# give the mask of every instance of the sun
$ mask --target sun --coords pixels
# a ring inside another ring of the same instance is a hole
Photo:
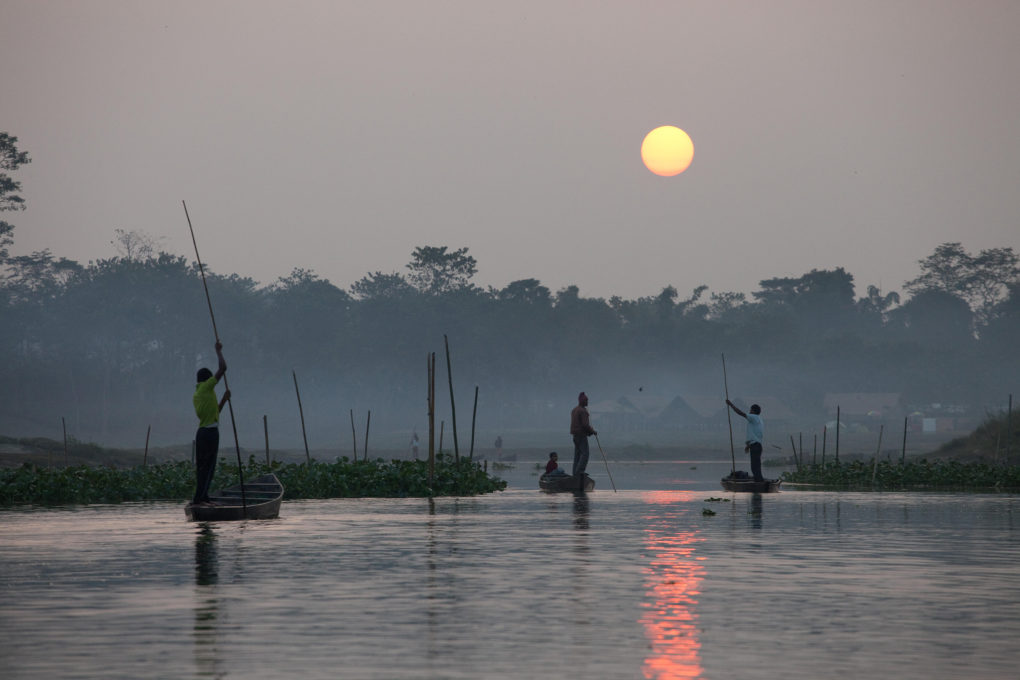
[[[692,141],[688,134],[675,126],[666,125],[655,128],[646,135],[641,146],[641,156],[645,165],[652,173],[662,176],[674,176],[681,173],[687,169],[693,160],[694,148]]]

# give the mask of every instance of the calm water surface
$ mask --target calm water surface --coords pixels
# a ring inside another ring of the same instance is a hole
[[[731,494],[717,486],[729,464],[689,462],[613,465],[618,494],[592,461],[598,489],[584,497],[540,494],[533,462],[502,473],[512,486],[505,492],[477,498],[340,500],[287,502],[276,521],[197,524],[185,522],[182,505],[166,503],[0,511],[0,676],[4,678],[711,678],[1016,678],[1020,624],[1020,544],[1013,523],[1020,496],[941,493],[841,493],[792,490],[770,495]]]

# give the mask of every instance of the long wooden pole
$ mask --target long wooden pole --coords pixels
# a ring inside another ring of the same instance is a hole
[[[367,417],[366,428],[366,432],[364,442],[364,460],[368,462],[368,444],[370,427],[371,419],[371,410],[368,410]]]
[[[443,445],[444,431],[445,421],[441,420],[440,425],[439,448],[438,448],[440,455],[443,450]]]
[[[909,416],[905,416],[904,418],[903,437],[901,457],[901,465],[905,465],[905,456],[907,436],[908,424]]]
[[[350,409],[350,418],[352,434],[352,443],[353,459],[356,463],[357,459],[357,451],[356,434],[355,423],[353,413],[353,409]]]
[[[1006,449],[1005,462],[1007,465],[1009,464],[1011,447],[1011,434],[1012,428],[1011,424],[1013,396],[1011,392],[1009,395],[1007,418]]]
[[[839,461],[839,450],[840,428],[840,408],[841,407],[837,406],[836,432],[835,449],[835,461],[838,465]]]
[[[452,377],[452,368],[450,358],[450,352],[448,338],[444,333],[444,339],[448,372],[449,389],[451,405],[451,414],[453,437],[454,443],[455,461],[459,461],[459,449],[456,422],[456,415]]]
[[[299,412],[303,438],[304,442],[304,446],[306,453],[306,462],[310,465],[310,453],[307,439],[305,423],[301,399],[296,376],[296,371],[292,370],[292,374],[299,408]],[[355,450],[355,461],[357,456]]]
[[[735,454],[733,438],[731,414],[731,409],[728,403],[726,407],[731,453],[731,462],[732,466],[731,470],[731,474],[736,472],[735,463]],[[726,401],[729,402],[728,387],[728,383],[725,360],[725,355],[722,353],[722,362],[724,377],[724,386]]]
[[[616,487],[610,472],[607,459],[602,448],[597,434],[595,434],[596,441],[599,449],[604,461],[604,463],[615,494],[617,491]],[[583,484],[583,479],[578,481]]]
[[[216,323],[203,265],[201,261],[191,220],[186,206],[186,202],[182,200],[196,256],[196,260],[199,267],[214,333],[215,342],[220,343],[220,338]],[[241,458],[235,418],[232,405],[232,399],[227,401],[235,443],[235,449],[238,466],[238,471],[241,488],[242,513],[246,518],[247,514],[246,494],[244,485],[243,466]],[[225,391],[229,391],[229,386],[225,372],[223,378]]]
[[[65,418],[62,415],[63,441],[63,445],[65,457],[65,467],[69,466],[68,465],[68,447],[67,443],[66,422]]]
[[[435,353],[433,352],[427,357],[428,369],[428,412],[429,434],[429,448],[428,469],[430,494],[433,494],[434,480],[435,454],[435,430],[434,426],[435,410]]]
[[[473,460],[473,453],[475,438],[475,431],[478,397],[479,387],[475,386],[474,402],[472,418],[471,435],[469,455],[469,460]]]
[[[268,424],[267,416],[265,413],[263,417],[264,428],[265,442],[265,446],[266,464],[271,466],[270,451],[269,447]]]
[[[825,466],[825,459],[827,436],[827,425],[823,425],[823,432],[822,455],[822,465]]]
[[[884,424],[880,425],[880,430],[878,439],[878,443],[873,466],[872,485],[874,485],[876,477],[877,471],[878,460],[880,455],[881,449],[881,445],[884,428]]]
[[[145,447],[143,455],[143,466],[147,466],[147,453],[149,444],[151,429],[151,424],[147,426],[147,431],[145,443]]]

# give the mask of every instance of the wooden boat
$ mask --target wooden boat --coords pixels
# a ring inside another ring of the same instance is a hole
[[[273,474],[266,474],[244,483],[244,504],[242,504],[241,484],[210,492],[210,499],[213,505],[206,506],[187,504],[185,510],[187,518],[192,521],[228,521],[248,519],[274,519],[278,517],[284,489],[278,478]]]
[[[721,479],[722,486],[725,490],[737,492],[771,493],[780,491],[781,479],[766,479],[762,481],[756,481],[747,473],[743,471],[736,471]]]
[[[594,480],[586,474],[583,475],[583,488],[577,479],[570,475],[553,475],[543,474],[539,479],[539,486],[542,491],[553,493],[560,492],[593,491],[595,487]]]

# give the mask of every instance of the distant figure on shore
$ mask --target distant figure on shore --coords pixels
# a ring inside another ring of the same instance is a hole
[[[750,454],[751,469],[754,481],[759,482],[764,481],[761,468],[761,460],[763,445],[763,422],[761,418],[761,407],[757,404],[752,404],[747,414],[743,412],[727,399],[726,404],[738,415],[747,420],[744,451]]]
[[[410,444],[412,455],[413,460],[418,460],[419,456],[419,438],[415,429]]]
[[[588,396],[582,391],[578,397],[578,404],[571,412],[570,434],[572,435],[574,444],[574,455],[572,475],[576,478],[584,475],[589,458],[589,452],[588,437],[597,434],[590,424],[590,417],[587,410]]]
[[[220,411],[230,398],[230,390],[225,391],[221,400],[217,402],[215,388],[219,381],[224,375],[227,367],[222,351],[222,343],[216,341],[215,348],[218,359],[218,369],[214,375],[208,367],[199,369],[196,376],[197,384],[193,399],[194,410],[200,422],[195,438],[196,488],[192,503],[196,505],[210,505],[208,491],[213,478],[218,455],[219,435],[218,423]]]
[[[564,470],[558,466],[558,455],[556,451],[549,453],[549,459],[546,466],[545,475],[558,475],[567,476]]]

